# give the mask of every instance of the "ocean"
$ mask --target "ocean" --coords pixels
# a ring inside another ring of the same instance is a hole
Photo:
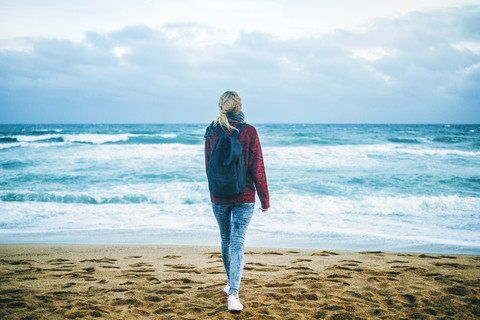
[[[294,248],[480,254],[480,125],[402,125],[252,124],[257,128],[262,146],[270,194],[271,209],[264,214],[257,208],[248,231],[246,245]],[[207,124],[92,124],[80,125],[0,125],[0,243],[71,243],[220,245],[220,239],[211,208],[205,171],[203,137]]]

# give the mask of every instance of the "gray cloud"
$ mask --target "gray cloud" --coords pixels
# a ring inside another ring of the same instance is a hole
[[[215,37],[221,30],[196,24],[171,24],[158,31],[144,26],[129,26],[111,33],[88,32],[80,43],[56,39],[24,39],[31,47],[31,51],[0,51],[0,122],[207,122],[215,116],[217,99],[223,90],[234,88],[240,91],[249,120],[255,122],[392,122],[412,123],[447,122],[480,122],[480,5],[461,8],[409,14],[396,19],[375,21],[362,32],[339,31],[310,38],[283,40],[263,33],[244,33],[232,43],[209,43],[205,45],[193,45],[199,35]],[[184,36],[182,42],[171,36],[172,31]]]

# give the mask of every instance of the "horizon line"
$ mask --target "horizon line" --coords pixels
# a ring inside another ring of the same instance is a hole
[[[360,122],[358,123],[352,122],[285,122],[249,122],[262,125],[480,125],[480,123],[441,122],[433,122],[429,123],[413,122],[409,123],[405,122]],[[64,123],[60,122],[56,123],[44,123],[40,122],[36,123],[32,122],[18,123],[0,123],[0,125],[202,125],[210,123],[208,122],[140,122],[136,123],[110,122],[78,122]]]

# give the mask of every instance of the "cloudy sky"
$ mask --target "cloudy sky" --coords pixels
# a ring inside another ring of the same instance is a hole
[[[42,1],[0,0],[0,123],[208,123],[216,115],[219,95],[225,90],[236,89],[241,95],[248,122],[256,123],[286,122],[341,123],[480,123],[480,1],[442,0],[363,1],[347,0],[331,1],[259,0],[218,1],[177,0],[173,1],[136,0],[80,1],[46,0]]]

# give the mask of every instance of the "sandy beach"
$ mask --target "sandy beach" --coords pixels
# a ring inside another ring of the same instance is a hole
[[[480,319],[480,256],[370,252],[357,252],[260,248],[246,248],[245,257],[246,262],[240,297],[246,309],[239,315],[229,314],[226,304],[226,295],[222,290],[226,280],[218,247],[113,245],[0,245],[0,319],[73,319],[77,318],[128,319],[371,319]]]

